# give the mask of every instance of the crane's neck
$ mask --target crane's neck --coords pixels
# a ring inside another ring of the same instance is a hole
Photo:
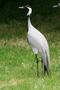
[[[28,31],[31,25],[30,16],[28,16]]]

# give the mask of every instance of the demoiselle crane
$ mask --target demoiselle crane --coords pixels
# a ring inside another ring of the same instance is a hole
[[[37,54],[40,53],[42,58],[43,72],[45,76],[45,73],[49,74],[50,58],[49,49],[48,43],[44,35],[40,32],[32,25],[30,20],[30,16],[32,12],[32,8],[31,7],[26,5],[27,6],[24,6],[18,7],[22,9],[27,8],[28,10],[27,16],[28,18],[28,34],[27,35],[28,41],[35,55],[37,64],[37,76],[39,76],[38,65],[38,61],[39,63],[38,59]]]

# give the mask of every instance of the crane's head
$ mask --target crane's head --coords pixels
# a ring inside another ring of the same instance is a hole
[[[32,12],[32,8],[30,6],[26,5],[27,6],[22,6],[17,8],[24,9],[26,9],[24,8],[28,9],[27,17],[28,16],[30,16]]]

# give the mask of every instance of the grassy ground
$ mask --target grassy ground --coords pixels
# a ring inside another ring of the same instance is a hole
[[[34,26],[40,30],[46,37],[49,43],[50,48],[51,62],[51,76],[47,76],[46,74],[45,78],[42,73],[41,64],[39,61],[39,70],[40,76],[41,77],[37,78],[36,73],[36,64],[35,62],[33,66],[33,64],[35,57],[34,59],[34,55],[32,51],[27,42],[26,38],[27,30],[24,29],[26,29],[26,25],[22,22],[20,23],[15,21],[13,22],[9,22],[8,24],[4,23],[5,24],[0,24],[0,90],[60,90],[60,30],[59,32],[60,26],[60,22],[59,22],[60,20],[55,17],[54,19],[50,19],[50,18],[47,20],[43,22],[37,21]],[[39,54],[38,57],[40,57]]]

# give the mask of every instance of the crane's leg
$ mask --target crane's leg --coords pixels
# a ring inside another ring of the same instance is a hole
[[[41,57],[41,61],[42,69],[42,73],[44,73],[44,68],[43,59]]]
[[[37,66],[37,77],[39,77],[39,75],[38,64],[39,60],[38,62],[37,54],[35,54]]]

